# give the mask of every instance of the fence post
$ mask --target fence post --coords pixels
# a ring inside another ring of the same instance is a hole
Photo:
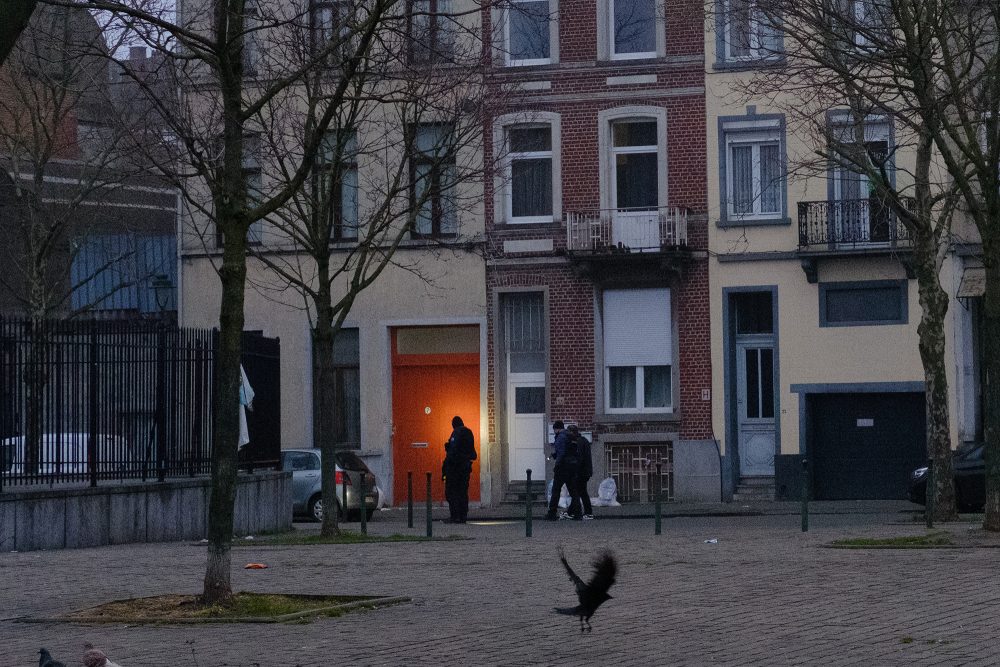
[[[413,474],[410,470],[407,474],[407,506],[408,528],[414,528],[413,515]]]
[[[804,457],[801,462],[802,466],[801,512],[801,532],[807,532],[809,523],[808,509],[809,495],[809,485],[808,462]]]
[[[166,328],[161,322],[158,327],[157,340],[157,376],[155,421],[157,452],[157,478],[159,482],[165,482],[166,452],[166,426],[165,422],[166,400],[165,388],[166,382]]]
[[[531,481],[532,469],[526,469],[526,506],[525,529],[525,533],[526,537],[532,537],[532,505],[533,499],[531,491],[532,479]]]
[[[658,462],[656,465],[657,481],[657,488],[655,500],[655,535],[661,535],[662,513],[662,507],[661,503],[662,491],[662,463]]]
[[[428,538],[432,537],[432,486],[432,472],[426,472],[426,535]]]
[[[934,526],[934,522],[933,518],[935,506],[935,499],[936,495],[935,480],[934,459],[930,456],[927,461],[928,472],[927,473],[927,485],[925,495],[925,501],[926,527],[931,530]]]
[[[97,321],[91,323],[90,339],[89,344],[90,351],[89,366],[89,428],[88,451],[88,467],[91,487],[97,487],[97,475],[98,425],[99,383],[97,358],[99,349],[97,331]]]
[[[359,472],[360,488],[359,506],[360,510],[361,534],[367,534],[367,521],[366,514],[367,512],[365,496],[365,475],[364,471]]]

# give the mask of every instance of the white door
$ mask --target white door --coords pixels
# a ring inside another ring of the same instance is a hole
[[[773,348],[770,343],[741,343],[737,345],[738,405],[740,473],[744,476],[773,476],[775,451],[774,378],[773,371],[774,367]]]
[[[526,480],[526,470],[532,470],[532,480],[545,480],[546,454],[545,388],[544,375],[538,378],[522,379],[511,379],[508,384],[509,480]]]

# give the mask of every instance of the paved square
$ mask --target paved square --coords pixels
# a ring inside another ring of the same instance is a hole
[[[51,615],[124,597],[199,591],[204,570],[205,547],[187,543],[0,554],[0,665],[34,666],[40,645],[71,667],[79,664],[83,641],[92,641],[124,667],[184,665],[213,666],[430,665],[785,665],[999,665],[997,549],[891,550],[836,550],[822,546],[838,537],[923,534],[923,526],[905,514],[812,516],[810,533],[800,533],[798,516],[665,518],[663,535],[654,536],[652,519],[609,519],[590,522],[535,523],[533,538],[525,539],[523,524],[498,522],[460,526],[435,525],[436,535],[461,534],[472,540],[298,547],[243,546],[234,550],[233,584],[237,590],[313,593],[408,595],[414,603],[307,623],[135,627],[19,623],[17,617]],[[592,556],[604,547],[616,551],[621,569],[610,600],[593,617],[593,633],[580,634],[576,618],[553,614],[552,607],[576,604],[571,585],[556,557],[556,545],[564,545],[570,562],[584,576]],[[423,533],[396,521],[376,521],[369,525],[373,533]],[[268,570],[243,570],[242,565],[253,560],[269,563]],[[948,530],[965,532],[974,524],[951,524]]]

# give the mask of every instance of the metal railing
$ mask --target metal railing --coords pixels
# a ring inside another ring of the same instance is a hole
[[[909,231],[890,207],[879,199],[865,199],[798,202],[799,249],[820,249],[819,247],[839,249],[856,249],[861,250],[885,247],[910,246],[912,239]]]
[[[212,330],[182,329],[168,324],[139,321],[31,321],[0,318],[0,491],[5,486],[87,482],[96,487],[98,480],[147,479],[208,474],[210,467],[215,336]]]
[[[680,207],[670,207],[650,210],[612,209],[598,209],[587,211],[566,211],[565,216],[568,234],[567,247],[569,251],[606,252],[657,252],[687,246],[688,209]]]
[[[672,501],[674,496],[674,479],[672,457],[672,445],[668,443],[641,443],[639,444],[612,444],[607,446],[606,453],[607,474],[615,480],[619,502],[630,502],[647,503],[659,498],[664,501]],[[659,465],[659,475],[657,475],[657,465]]]

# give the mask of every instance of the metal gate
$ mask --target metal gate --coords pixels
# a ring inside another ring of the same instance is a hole
[[[633,502],[643,503],[654,501],[658,495],[662,501],[672,501],[674,494],[672,443],[630,443],[606,445],[606,459],[608,475],[614,479],[617,486],[617,498],[620,503]],[[660,474],[657,476],[657,464],[660,464]]]

